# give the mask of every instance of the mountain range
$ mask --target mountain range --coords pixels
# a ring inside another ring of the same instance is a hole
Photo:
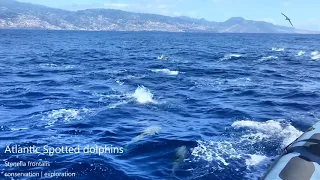
[[[214,22],[203,19],[198,19],[182,16],[178,17],[174,17],[152,14],[138,13],[128,12],[120,10],[108,9],[91,9],[75,11],[70,11],[43,6],[29,3],[25,3],[13,0],[0,0],[0,29],[38,29],[61,30],[76,30],[99,31],[157,31],[180,32],[203,32],[226,33],[317,33],[311,31],[299,30],[292,27],[287,27],[275,25],[271,23],[260,21],[247,20],[241,17],[233,17],[224,22]]]

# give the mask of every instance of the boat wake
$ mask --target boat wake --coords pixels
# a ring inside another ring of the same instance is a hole
[[[302,134],[302,132],[296,129],[296,128],[289,124],[283,123],[281,119],[280,121],[271,120],[264,122],[260,122],[245,120],[241,120],[243,121],[237,121],[232,124],[233,129],[239,129],[248,130],[246,131],[251,133],[250,134],[246,134],[242,136],[241,135],[242,140],[246,140],[251,139],[259,141],[271,141],[277,139],[277,140],[281,140],[281,147],[283,148],[290,144],[292,142]]]
[[[234,122],[231,126],[235,133],[230,137],[217,140],[197,140],[197,146],[192,149],[192,161],[199,162],[206,162],[211,169],[211,171],[236,168],[241,169],[241,166],[246,169],[246,177],[250,177],[250,180],[253,176],[257,177],[261,176],[265,171],[266,167],[270,164],[275,155],[270,155],[265,149],[277,147],[284,148],[302,134],[302,132],[293,127],[291,124],[281,120],[277,121],[275,120],[271,120],[264,122],[245,120]],[[237,167],[233,167],[231,166],[237,165]]]

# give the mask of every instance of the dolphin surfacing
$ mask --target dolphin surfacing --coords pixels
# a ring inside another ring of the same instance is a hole
[[[172,173],[173,175],[175,172],[175,170],[179,168],[179,167],[184,161],[186,157],[187,153],[187,148],[186,146],[182,146],[178,148],[177,149],[175,155],[175,161],[173,162]]]
[[[140,134],[137,136],[131,139],[130,143],[129,141],[125,148],[126,150],[128,146],[135,143],[140,141],[144,139],[144,138],[148,136],[152,136],[158,134],[160,132],[161,128],[160,126],[151,126],[147,128],[142,131],[141,134]]]

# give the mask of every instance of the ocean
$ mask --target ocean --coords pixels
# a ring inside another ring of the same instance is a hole
[[[311,126],[320,119],[320,35],[276,34],[222,34],[143,32],[93,32],[17,30],[0,30],[0,175],[6,178],[25,179],[56,177],[58,179],[97,179],[128,180],[197,179],[212,180],[257,179],[262,176],[282,150]],[[169,56],[169,60],[161,60],[156,57],[162,55]]]

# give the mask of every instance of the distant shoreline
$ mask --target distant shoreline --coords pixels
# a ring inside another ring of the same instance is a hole
[[[167,16],[156,14],[138,13],[113,9],[90,9],[75,11],[70,11],[59,9],[28,3],[24,3],[12,0],[0,1],[1,12],[0,17],[0,29],[20,29],[53,30],[87,31],[113,31],[144,32],[181,32],[204,33],[270,33],[274,34],[278,33],[283,34],[320,34],[320,32],[312,30],[305,30],[297,29],[294,27],[282,26],[270,23],[271,22],[249,20],[242,17],[232,17],[223,22],[210,21],[203,19],[199,19],[182,16],[177,17]]]
[[[65,29],[50,29],[30,28],[0,28],[0,32],[4,30],[21,31],[53,31],[72,32],[113,32],[118,33],[116,32],[131,33],[188,33],[193,34],[191,33],[202,34],[275,34],[282,35],[280,34],[287,35],[320,35],[320,32],[310,33],[267,33],[261,32],[263,33],[247,32],[221,32],[201,31],[187,31],[183,32],[179,31],[139,31],[111,30],[79,30],[73,29],[75,30]]]

